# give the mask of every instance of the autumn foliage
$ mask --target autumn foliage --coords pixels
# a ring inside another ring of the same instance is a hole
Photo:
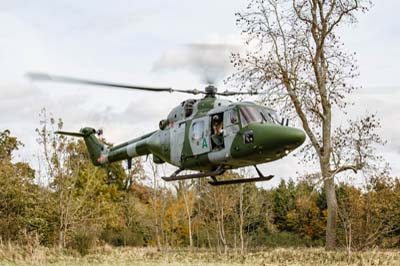
[[[167,184],[159,179],[161,168],[136,159],[132,170],[126,171],[120,163],[104,168],[95,168],[90,162],[83,142],[52,134],[52,127],[62,127],[62,122],[51,119],[43,122],[37,131],[42,149],[39,167],[34,168],[27,163],[17,161],[13,156],[22,144],[7,130],[0,133],[0,235],[3,242],[8,241],[21,245],[40,245],[75,249],[84,255],[93,247],[107,243],[114,246],[152,246],[160,250],[179,247],[208,248],[224,254],[229,250],[239,250],[243,253],[250,249],[263,247],[312,246],[323,246],[327,213],[326,197],[321,185],[308,176],[286,181],[282,180],[278,187],[267,189],[250,184],[212,187],[204,180],[199,180]],[[380,175],[366,179],[366,185],[361,187],[346,183],[339,183],[336,187],[339,212],[337,231],[340,245],[350,250],[361,250],[372,247],[398,247],[400,243],[400,181]],[[238,178],[246,173],[228,172],[224,178]]]

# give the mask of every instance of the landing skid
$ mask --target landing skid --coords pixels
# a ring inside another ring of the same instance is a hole
[[[209,181],[208,183],[214,186],[228,185],[233,184],[237,184],[254,182],[265,181],[271,180],[274,176],[275,175],[268,175],[270,176],[251,178],[236,179],[228,180],[223,180],[219,181],[215,179],[215,181],[213,178],[213,181]]]
[[[225,180],[218,180],[216,176],[222,175],[225,171],[224,166],[219,166],[216,170],[208,172],[202,172],[194,174],[182,175],[177,175],[184,169],[179,169],[174,172],[171,176],[167,177],[162,177],[163,180],[168,182],[171,181],[183,180],[190,179],[207,177],[211,177],[212,181],[207,182],[214,186],[218,186],[225,185],[245,183],[253,182],[268,181],[272,179],[275,176],[273,175],[264,176],[260,170],[259,170],[255,164],[254,166],[259,176],[260,177],[250,178],[237,179]]]
[[[226,185],[235,184],[248,183],[253,182],[268,181],[270,180],[275,176],[273,175],[264,176],[261,171],[260,171],[256,165],[254,165],[255,168],[259,176],[260,177],[250,178],[235,179],[227,180],[223,180],[219,181],[215,176],[211,176],[212,180],[213,181],[209,181],[209,184],[216,186]]]

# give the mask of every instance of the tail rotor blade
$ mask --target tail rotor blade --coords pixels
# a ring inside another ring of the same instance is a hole
[[[85,135],[83,133],[75,132],[60,131],[56,131],[53,133],[57,134],[70,136],[77,137],[84,137]]]

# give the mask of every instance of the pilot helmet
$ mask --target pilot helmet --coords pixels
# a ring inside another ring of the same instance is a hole
[[[213,121],[216,122],[220,122],[220,117],[218,115],[214,115],[213,117]]]

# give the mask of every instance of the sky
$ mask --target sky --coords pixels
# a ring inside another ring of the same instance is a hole
[[[113,143],[118,143],[141,135],[157,128],[158,121],[166,117],[169,111],[189,96],[182,94],[158,94],[73,85],[63,85],[51,83],[32,83],[23,76],[27,71],[37,71],[147,86],[170,86],[177,89],[203,89],[208,79],[214,79],[221,90],[227,89],[221,81],[232,69],[229,63],[229,51],[236,51],[242,47],[243,41],[238,28],[235,24],[235,13],[245,9],[247,0],[160,1],[152,0],[143,1],[129,0],[102,1],[98,0],[40,0],[34,1],[12,0],[0,0],[0,130],[8,129],[26,145],[18,154],[18,159],[34,163],[34,155],[38,153],[40,147],[36,142],[35,128],[39,127],[39,111],[44,108],[55,117],[64,119],[64,130],[76,131],[85,125],[104,129],[104,136]],[[400,22],[397,18],[400,2],[395,0],[375,1],[373,8],[365,14],[359,16],[359,24],[341,28],[342,39],[348,50],[356,52],[361,75],[354,82],[363,87],[350,97],[356,105],[349,110],[350,116],[357,117],[366,112],[377,113],[382,122],[381,134],[389,143],[378,151],[390,162],[393,175],[400,176],[400,114],[397,107],[400,100],[399,63]],[[269,174],[275,174],[278,178],[271,183],[276,185],[281,178],[287,178],[302,173],[313,167],[300,164],[291,155],[276,162],[263,165],[260,169]],[[337,113],[336,120],[338,124],[343,123],[347,118]]]

